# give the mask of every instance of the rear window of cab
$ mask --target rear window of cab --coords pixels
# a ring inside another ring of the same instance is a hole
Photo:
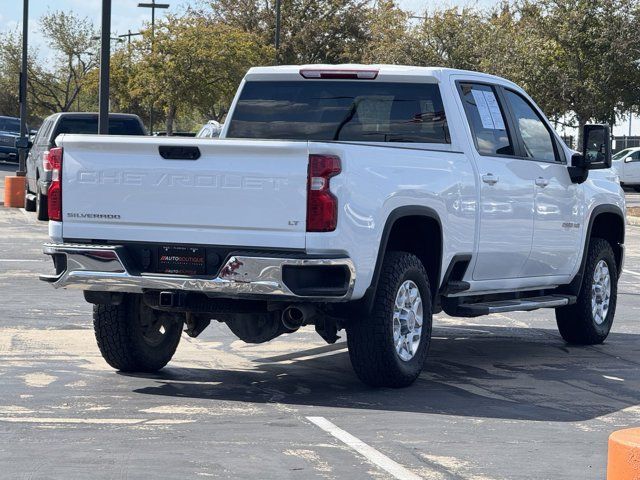
[[[439,86],[434,84],[351,81],[308,80],[304,81],[249,81],[244,85],[229,125],[227,138],[333,141],[384,142],[428,143],[451,143]]]

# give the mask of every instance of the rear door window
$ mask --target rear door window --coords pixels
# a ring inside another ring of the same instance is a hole
[[[41,126],[42,136],[38,140],[38,145],[44,147],[46,150],[51,145],[53,145],[54,141],[54,137],[51,136],[51,132],[55,123],[55,119],[50,118],[44,121],[46,122]]]
[[[482,84],[461,83],[459,87],[463,105],[477,150],[482,155],[515,155],[512,139],[509,134],[505,114],[494,87]]]
[[[241,93],[230,122],[227,137],[233,138],[334,141],[431,143],[450,143],[449,132],[439,87],[435,84],[352,81],[307,80],[303,81],[261,81],[247,82]]]

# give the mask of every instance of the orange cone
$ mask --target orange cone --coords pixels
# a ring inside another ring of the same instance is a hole
[[[640,428],[631,428],[617,431],[611,434],[608,441],[608,455],[607,480],[640,480]]]
[[[24,207],[24,202],[26,179],[24,176],[5,176],[4,199],[4,205],[7,207]]]

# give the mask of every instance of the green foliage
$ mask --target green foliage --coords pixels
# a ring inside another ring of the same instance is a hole
[[[329,63],[347,63],[359,60],[367,48],[369,37],[369,25],[371,6],[369,0],[281,0],[281,40],[277,63],[284,64]],[[258,35],[265,44],[273,45],[275,37],[275,0],[212,0],[208,2],[210,9],[205,12],[224,23]]]
[[[150,30],[144,31],[143,39],[120,51],[112,57],[112,95],[119,108],[131,110],[143,105],[162,111],[168,132],[172,132],[174,120],[179,113],[186,114],[196,111],[206,118],[221,119],[225,115],[242,77],[251,66],[267,63],[274,56],[272,47],[264,45],[256,35],[216,21],[201,15],[191,13],[183,16],[169,16],[155,27],[155,39],[152,46]]]

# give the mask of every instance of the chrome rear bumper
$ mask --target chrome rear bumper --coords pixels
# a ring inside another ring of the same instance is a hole
[[[271,296],[282,298],[303,299],[318,301],[345,301],[351,298],[355,282],[355,270],[353,262],[348,258],[296,258],[231,255],[224,264],[215,278],[194,277],[179,275],[133,272],[128,270],[123,259],[123,246],[114,246],[63,244],[45,244],[42,251],[48,255],[64,255],[67,265],[56,275],[41,275],[40,279],[52,284],[56,288],[72,288],[84,290],[141,293],[148,290],[173,290],[199,292],[212,296],[235,298]],[[286,284],[283,279],[283,269],[285,265],[298,266],[345,266],[350,272],[346,293],[339,295],[296,295]]]

